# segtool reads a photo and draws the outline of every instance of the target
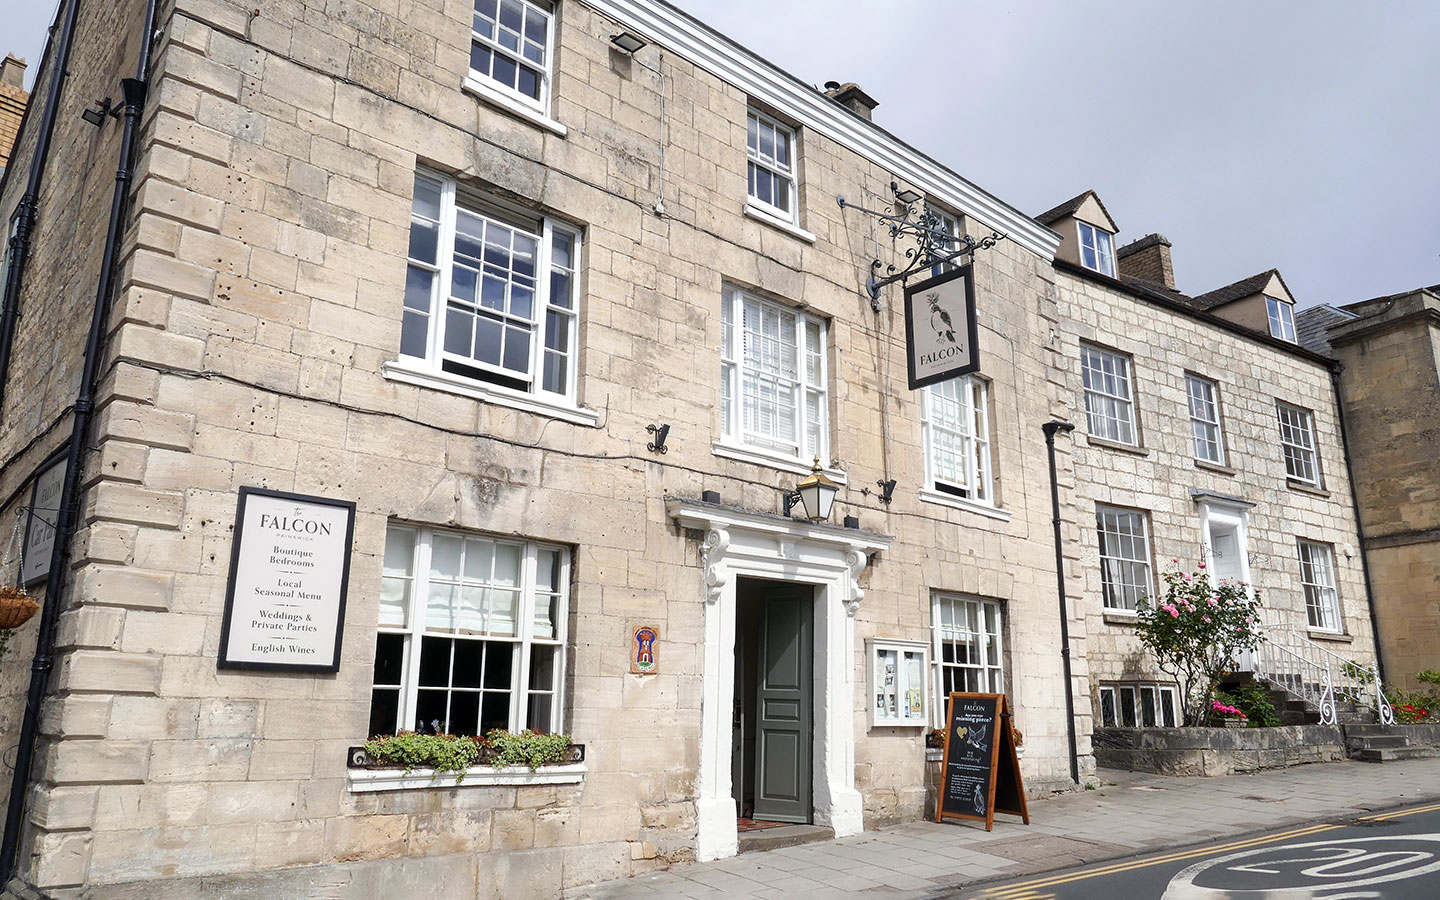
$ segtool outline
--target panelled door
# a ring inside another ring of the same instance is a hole
[[[754,818],[807,824],[811,819],[813,664],[813,588],[773,584],[766,589],[759,614],[757,731]]]

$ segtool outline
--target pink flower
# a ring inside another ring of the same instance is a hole
[[[1171,563],[1174,564],[1178,564],[1178,558],[1172,558]]]
[[[1218,600],[1215,596],[1207,599],[1207,603],[1210,607],[1214,607],[1218,605]]]
[[[1203,621],[1207,624],[1211,622],[1211,618],[1207,615],[1203,615],[1205,616],[1202,616]]]
[[[1167,608],[1173,618],[1178,618],[1179,614],[1176,608],[1172,606],[1172,607]]]
[[[1193,581],[1192,576],[1188,573],[1182,573],[1182,577],[1187,583]]]
[[[1206,563],[1202,561],[1198,563],[1198,568],[1202,570],[1206,568]]]

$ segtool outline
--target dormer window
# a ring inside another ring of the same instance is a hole
[[[1288,303],[1269,296],[1265,296],[1270,334],[1275,337],[1292,343],[1296,342],[1296,335],[1292,305]]]
[[[1115,277],[1115,270],[1112,238],[1111,234],[1085,222],[1077,220],[1080,242],[1082,263],[1085,267],[1111,277]]]

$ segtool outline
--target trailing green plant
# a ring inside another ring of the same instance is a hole
[[[478,761],[481,749],[475,738],[441,734],[421,734],[414,732],[401,732],[395,735],[376,736],[364,743],[365,753],[377,764],[388,766],[402,766],[407,773],[416,768],[433,768],[437,773],[454,772],[463,777],[464,771]]]
[[[1221,674],[1234,668],[1239,654],[1256,648],[1264,640],[1256,614],[1260,592],[1249,593],[1245,584],[1224,580],[1213,586],[1202,562],[1196,574],[1173,569],[1163,574],[1167,592],[1156,602],[1141,600],[1137,606],[1136,634],[1162,670],[1174,677],[1181,691],[1185,726],[1205,726],[1211,715],[1212,693]]]
[[[572,738],[564,734],[545,734],[530,730],[517,733],[493,728],[479,741],[484,761],[497,768],[511,766],[526,766],[533,770],[545,765],[559,764],[565,762],[573,746]]]

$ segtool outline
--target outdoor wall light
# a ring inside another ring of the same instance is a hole
[[[81,112],[82,119],[93,126],[100,127],[104,122],[106,116],[114,116],[118,118],[121,111],[120,106],[112,107],[110,97],[96,102],[96,108],[87,108]]]
[[[784,507],[786,515],[790,514],[795,505],[803,504],[806,518],[812,521],[823,521],[829,518],[834,499],[838,493],[839,487],[822,472],[818,457],[815,457],[811,474],[796,485],[796,490],[784,492]]]
[[[911,188],[900,190],[897,183],[891,182],[891,189],[896,201],[902,205],[907,207],[913,204],[922,198],[922,194]]]
[[[632,55],[648,45],[648,41],[629,31],[626,31],[612,36],[610,40],[614,44],[620,49]]]

